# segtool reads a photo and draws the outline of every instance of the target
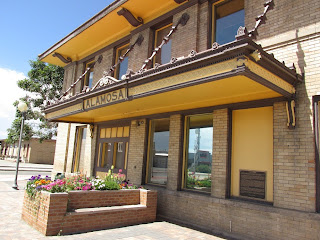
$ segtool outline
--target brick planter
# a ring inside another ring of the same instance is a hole
[[[72,191],[68,193],[52,193],[44,192],[38,193],[35,198],[30,198],[25,192],[22,214],[22,219],[43,234],[47,236],[85,232],[110,228],[150,222],[155,221],[156,217],[157,196],[157,192],[152,190],[136,189],[123,189],[125,190],[103,191]]]

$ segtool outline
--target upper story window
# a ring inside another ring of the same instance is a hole
[[[95,61],[94,63],[94,61],[90,61],[85,64],[85,70],[86,72],[88,68],[90,68],[86,74],[84,80],[83,84],[83,88],[87,87],[91,88],[93,83],[94,66]]]
[[[237,31],[240,26],[244,26],[244,19],[245,15],[244,10],[244,0],[227,0],[229,1],[224,1],[220,4],[213,4],[212,9],[212,21],[213,19],[212,25],[213,27],[212,32],[212,36],[213,42],[216,42],[221,45],[235,40],[235,38]]]
[[[162,46],[161,51],[159,51],[155,57],[154,62],[155,63],[164,64],[170,62],[171,58],[171,50],[172,40],[170,39],[167,43]],[[154,48],[158,47],[161,43],[164,37],[169,33],[171,29],[172,23],[160,28],[159,28],[155,30],[155,35]]]
[[[128,67],[128,55],[120,62],[115,70],[115,75],[114,75],[116,79],[121,79],[122,76],[126,74]],[[116,50],[116,56],[115,61],[118,61],[119,59],[119,57],[123,56],[125,54],[129,47],[129,44],[128,44],[120,46]]]

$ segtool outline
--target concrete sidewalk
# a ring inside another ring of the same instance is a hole
[[[174,239],[216,239],[223,239],[211,235],[163,221],[151,223],[112,229],[97,231],[86,233],[63,236],[46,237],[25,223],[21,218],[21,214],[24,192],[23,186],[25,186],[26,181],[18,181],[21,190],[15,190],[11,188],[13,182],[0,181],[0,203],[1,201],[0,210],[0,240],[22,240],[53,239],[74,239],[99,240],[112,239],[135,240],[142,239],[140,240],[157,239],[165,240]]]
[[[53,168],[53,165],[47,164],[37,164],[20,162],[19,165],[19,171],[33,171],[46,172],[50,171],[51,172]],[[15,171],[16,165],[16,161],[4,160],[1,159],[0,162],[0,171]]]

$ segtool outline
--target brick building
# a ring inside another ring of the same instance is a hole
[[[320,52],[320,2],[316,0],[299,1],[295,0],[229,0],[214,1],[202,0],[117,0],[39,56],[42,61],[65,67],[64,95],[46,107],[45,111],[47,119],[59,122],[53,174],[61,172],[69,173],[80,172],[96,176],[103,176],[113,164],[116,172],[122,168],[130,182],[158,190],[158,216],[224,235],[248,239],[320,239],[320,226],[319,125],[320,84],[317,80],[320,76],[319,68]]]
[[[38,138],[33,138],[26,141],[23,140],[21,144],[20,158],[22,162],[30,163],[49,164],[53,164],[54,159],[55,151],[56,140],[43,140],[41,143]],[[18,147],[19,143],[11,144],[6,143],[5,140],[1,140],[1,150],[0,154],[3,159],[12,160],[16,160],[18,153]]]

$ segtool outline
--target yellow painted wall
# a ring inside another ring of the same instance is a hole
[[[256,108],[233,111],[232,120],[232,152],[231,175],[231,196],[239,196],[239,188],[240,170],[249,170],[266,172],[266,201],[273,202],[273,107],[264,107],[262,108]]]

